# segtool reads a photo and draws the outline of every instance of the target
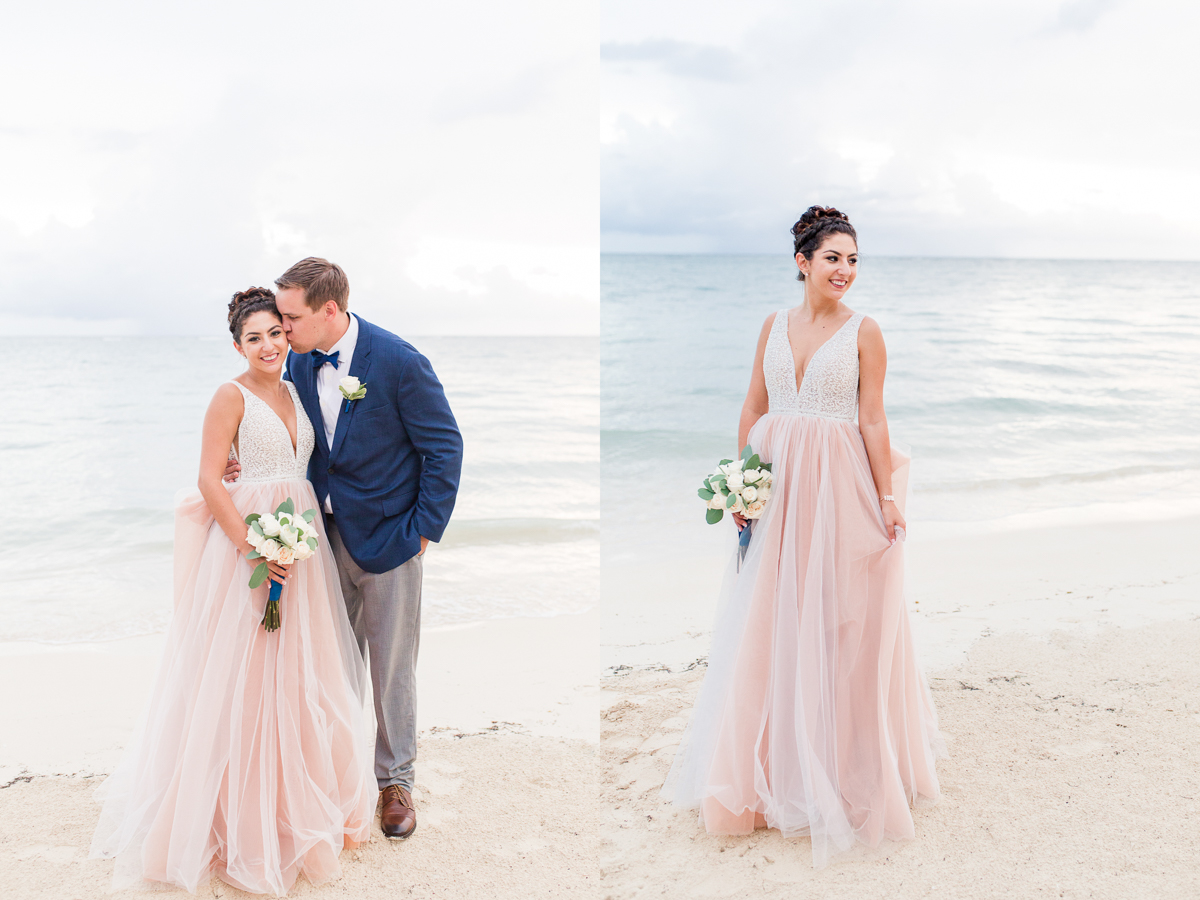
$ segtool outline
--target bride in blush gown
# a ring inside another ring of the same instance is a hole
[[[283,895],[301,872],[314,884],[339,876],[339,852],[369,839],[376,796],[364,716],[365,669],[344,608],[337,572],[320,517],[316,520],[320,544],[313,557],[286,567],[271,565],[271,578],[284,584],[280,602],[281,628],[269,633],[262,624],[269,585],[249,589],[252,568],[243,517],[273,511],[290,496],[298,512],[319,506],[305,473],[315,434],[292,385],[280,379],[288,345],[271,291],[256,287],[236,295],[230,305],[230,327],[238,350],[247,358],[248,371],[217,389],[204,423],[199,494],[184,495],[176,507],[174,612],[148,705],[120,765],[99,791],[104,804],[92,845],[92,857],[115,858],[114,887],[177,885],[193,892],[213,875],[248,892]],[[243,468],[239,482],[227,486],[221,481],[232,444]]]
[[[944,753],[931,696],[916,659],[903,590],[903,511],[909,460],[890,444],[882,397],[887,354],[878,324],[841,302],[855,278],[858,254],[855,230],[844,215],[831,208],[811,207],[793,228],[795,257],[806,292],[802,306],[772,314],[764,323],[739,430],[739,448],[747,444],[773,467],[773,489],[762,517],[752,523],[752,539],[740,571],[727,574],[715,624],[706,677],[663,794],[680,806],[697,809],[708,832],[745,835],[760,827],[776,828],[786,836],[811,836],[814,867],[855,846],[914,836],[911,804],[939,798],[934,759]]]

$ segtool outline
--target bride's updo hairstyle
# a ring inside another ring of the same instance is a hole
[[[240,346],[243,327],[246,319],[255,312],[267,311],[283,322],[276,306],[275,295],[271,290],[261,287],[252,287],[246,290],[234,294],[228,306],[229,329],[235,340]]]
[[[848,234],[857,242],[856,232],[846,215],[833,207],[823,207],[814,205],[810,207],[792,227],[791,232],[794,239],[794,255],[801,254],[811,262],[813,255],[820,247],[828,236],[837,233]],[[804,281],[804,272],[798,272],[798,281]]]

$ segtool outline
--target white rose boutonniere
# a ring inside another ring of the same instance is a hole
[[[366,384],[360,381],[357,377],[351,376],[343,377],[339,382],[339,390],[346,401],[345,412],[350,412],[352,402],[362,399],[366,396]]]

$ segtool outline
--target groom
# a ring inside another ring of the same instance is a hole
[[[297,263],[275,281],[277,304],[292,351],[286,370],[318,435],[307,473],[322,506],[349,617],[361,647],[369,653],[377,724],[375,775],[383,793],[381,827],[387,838],[407,839],[417,827],[411,795],[416,752],[415,671],[419,645],[422,555],[430,541],[440,541],[454,506],[462,462],[462,438],[442,388],[428,360],[401,338],[348,312],[349,282],[340,266],[312,256]],[[362,389],[342,392],[342,380],[356,377]]]

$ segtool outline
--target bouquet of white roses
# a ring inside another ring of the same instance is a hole
[[[263,560],[252,572],[249,588],[258,588],[269,575],[268,561],[287,565],[312,557],[318,546],[317,530],[312,523],[317,513],[314,508],[296,516],[292,499],[288,497],[274,512],[265,514],[253,513],[245,518],[248,528],[246,539],[255,549],[246,558]],[[266,631],[276,631],[280,626],[279,601],[282,588],[280,583],[272,581],[263,622]]]
[[[738,460],[723,459],[713,473],[706,477],[697,495],[709,506],[705,518],[710,525],[721,521],[726,510],[740,514],[749,519],[760,518],[770,497],[772,480],[771,464],[762,462],[748,444]]]

